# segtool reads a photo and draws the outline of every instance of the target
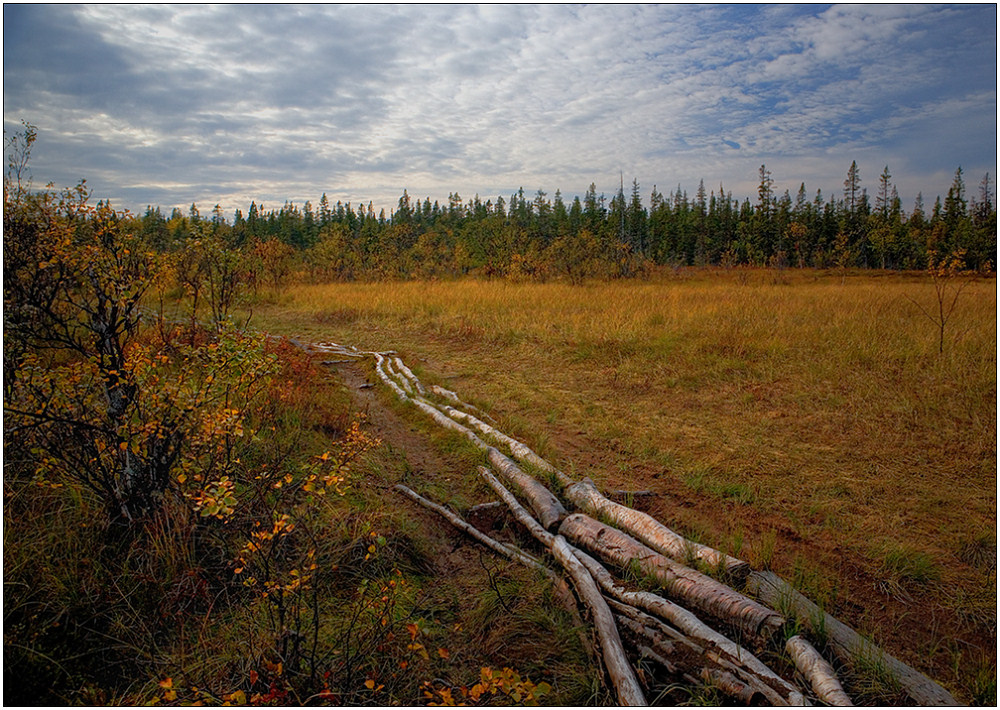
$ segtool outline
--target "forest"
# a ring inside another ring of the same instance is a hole
[[[971,196],[960,167],[944,200],[938,197],[928,212],[920,195],[909,213],[904,211],[887,166],[879,176],[873,202],[854,161],[849,168],[842,195],[825,199],[819,190],[811,197],[803,183],[793,198],[788,191],[777,196],[770,171],[762,164],[756,202],[736,199],[721,186],[709,192],[702,181],[692,198],[680,186],[666,197],[654,187],[646,204],[634,179],[629,196],[623,188],[609,200],[592,185],[582,200],[576,197],[568,204],[557,189],[552,200],[540,189],[529,199],[522,188],[505,200],[462,199],[458,192],[450,194],[447,206],[411,198],[405,190],[392,214],[375,213],[372,205],[330,204],[324,193],[316,206],[288,203],[271,211],[253,203],[229,222],[218,206],[206,218],[193,203],[186,215],[176,207],[168,218],[150,206],[139,220],[142,237],[159,250],[173,251],[209,232],[234,248],[256,248],[276,270],[279,263],[290,269],[292,255],[313,281],[456,277],[466,275],[537,279],[565,278],[575,283],[587,278],[617,278],[637,275],[657,266],[747,265],[777,267],[924,269],[930,257],[961,253],[968,269],[990,272],[996,254],[996,211],[990,176],[985,175]]]

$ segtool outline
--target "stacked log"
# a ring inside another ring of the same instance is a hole
[[[669,673],[690,683],[707,683],[741,704],[807,705],[803,690],[764,663],[751,651],[704,621],[699,615],[753,643],[758,649],[783,650],[818,701],[832,705],[851,705],[832,665],[804,638],[795,634],[779,647],[787,619],[775,609],[788,613],[807,631],[819,619],[831,649],[844,664],[875,657],[917,704],[956,705],[956,699],[931,679],[889,655],[823,611],[771,572],[753,571],[748,563],[684,538],[653,517],[607,498],[589,479],[576,482],[525,445],[469,412],[478,410],[463,402],[457,393],[435,385],[425,386],[395,353],[361,351],[331,343],[298,346],[349,358],[372,357],[378,378],[401,400],[414,405],[442,427],[461,433],[480,450],[503,482],[484,466],[479,472],[504,504],[571,581],[578,600],[592,622],[603,667],[621,705],[647,704],[623,643],[623,634],[633,641],[629,646],[632,656],[654,660]],[[465,522],[459,515],[401,485],[395,488],[491,549],[541,572],[568,598],[568,586],[542,558],[496,540]],[[637,590],[616,578],[607,566],[653,580],[662,593]],[[518,462],[542,473],[559,486],[566,501],[581,512],[570,515],[556,494],[519,466]],[[722,582],[686,565],[691,562],[720,576]],[[725,584],[730,581],[746,594]]]

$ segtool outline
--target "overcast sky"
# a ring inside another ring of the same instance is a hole
[[[960,164],[970,192],[997,166],[997,18],[995,5],[739,6],[240,6],[4,5],[4,127],[9,133],[24,118],[40,129],[32,164],[35,182],[69,185],[85,177],[97,197],[140,213],[148,203],[168,209],[196,202],[205,214],[218,202],[229,214],[254,200],[274,209],[289,200],[371,201],[389,211],[406,188],[412,197],[446,201],[449,193],[505,199],[518,188],[581,197],[591,182],[610,196],[618,189],[619,174],[638,179],[645,203],[654,184],[665,194],[680,185],[693,195],[701,178],[711,191],[721,183],[737,197],[753,196],[761,163],[771,169],[777,189],[839,195],[851,160],[857,160],[863,184],[874,195],[882,168],[888,164],[908,212],[919,190],[928,203],[946,192]]]

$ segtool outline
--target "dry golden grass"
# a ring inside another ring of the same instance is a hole
[[[663,275],[649,282],[594,283],[581,286],[473,281],[293,286],[275,304],[255,308],[255,324],[275,332],[335,340],[367,349],[397,349],[426,380],[442,382],[491,412],[509,430],[566,469],[618,487],[647,487],[713,502],[676,522],[716,545],[744,548],[751,558],[761,537],[782,552],[788,568],[796,541],[830,553],[811,562],[815,567],[829,564],[832,554],[880,582],[877,590],[904,598],[918,594],[978,625],[995,620],[996,460],[996,281],[989,278],[967,286],[948,325],[944,355],[937,354],[937,330],[915,304],[931,308],[935,293],[929,281],[917,275],[826,275],[813,272],[695,271]],[[827,572],[825,587],[843,585],[842,572]]]

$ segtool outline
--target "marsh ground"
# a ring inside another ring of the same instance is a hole
[[[662,273],[649,281],[569,285],[475,281],[297,285],[254,307],[254,324],[271,332],[354,345],[364,349],[396,349],[424,380],[444,384],[487,411],[508,431],[572,474],[615,488],[651,489],[658,494],[649,511],[693,537],[774,568],[843,619],[882,642],[890,650],[969,698],[983,674],[996,678],[996,281],[967,283],[946,326],[944,352],[938,352],[938,329],[924,311],[935,312],[934,284],[920,275],[721,270]],[[459,505],[469,505],[472,470],[446,472]]]

